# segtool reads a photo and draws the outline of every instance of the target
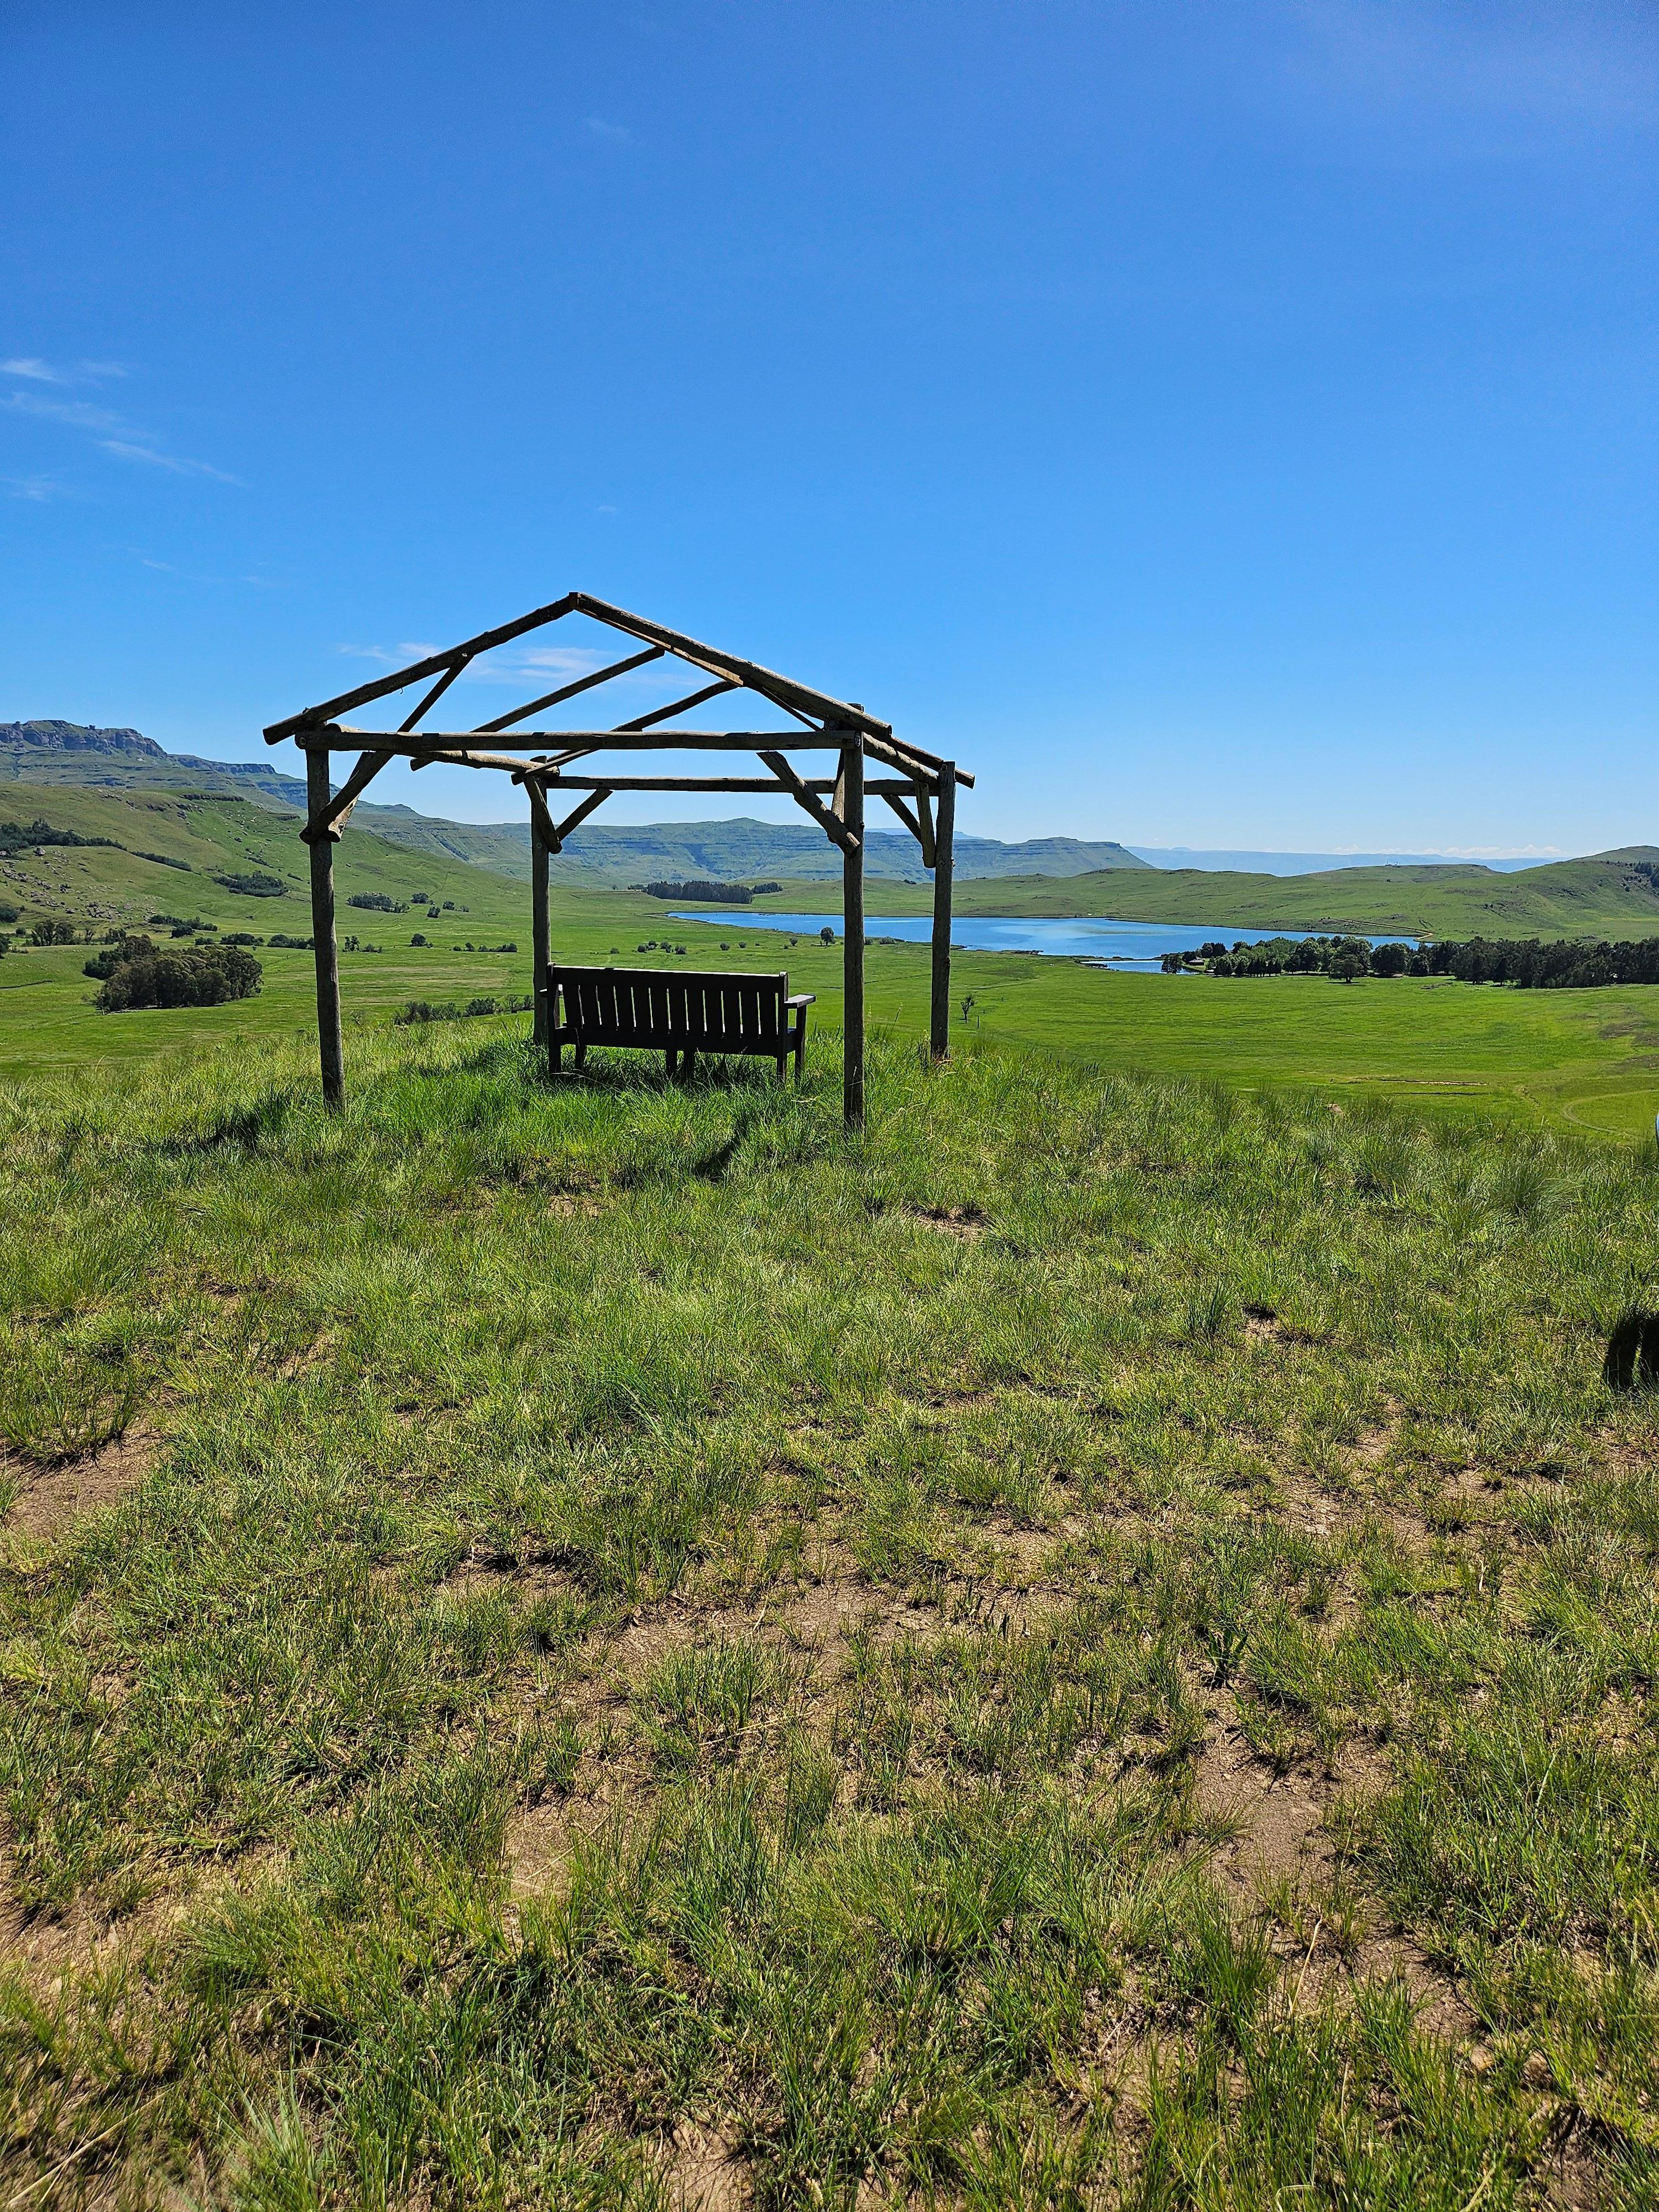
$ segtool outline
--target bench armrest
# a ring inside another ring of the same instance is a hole
[[[816,1003],[816,994],[794,994],[788,997],[784,1003],[787,1008],[803,1007]]]

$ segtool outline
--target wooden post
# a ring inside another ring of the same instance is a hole
[[[335,838],[326,831],[314,837],[309,847],[320,1067],[324,1102],[330,1110],[339,1111],[343,1106],[343,1053],[336,933],[332,857]],[[307,749],[308,811],[313,823],[325,816],[331,799],[330,752],[322,747]]]
[[[954,817],[956,781],[954,763],[945,763],[939,771],[936,799],[930,1039],[932,1057],[937,1060],[948,1056],[950,1035],[951,944],[952,911]]]
[[[838,811],[848,837],[843,850],[844,1118],[848,1127],[861,1128],[865,1119],[865,1029],[864,971],[865,962],[864,839],[865,811],[863,743],[861,736],[842,751]]]
[[[532,945],[533,1036],[536,1050],[546,1060],[553,1016],[548,992],[548,974],[550,955],[549,908],[549,849],[541,819],[544,809],[532,805],[531,825],[532,858]]]

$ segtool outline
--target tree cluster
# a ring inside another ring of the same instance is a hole
[[[1350,936],[1316,936],[1299,940],[1279,937],[1255,944],[1213,942],[1162,958],[1164,973],[1195,969],[1219,976],[1322,974],[1347,982],[1366,975],[1385,977],[1440,978],[1474,982],[1510,983],[1522,988],[1589,988],[1626,983],[1659,983],[1659,937],[1631,942],[1489,939],[1446,940],[1414,945],[1392,942],[1372,946],[1365,939]]]
[[[659,899],[746,906],[757,896],[779,891],[782,885],[774,881],[750,885],[707,879],[688,879],[681,881],[656,881],[637,886],[648,895]]]
[[[106,978],[95,1002],[102,1012],[118,1012],[142,1008],[213,1006],[252,996],[260,988],[261,964],[241,947],[223,944],[158,949],[148,937],[134,936],[106,949],[86,966],[88,974]]]
[[[22,825],[14,821],[0,821],[0,857],[9,858],[27,851],[48,846],[80,848],[100,847],[118,848],[115,841],[108,838],[84,836],[72,831],[56,829],[40,817]]]
[[[1194,968],[1220,976],[1322,974],[1347,982],[1367,974],[1397,975],[1405,971],[1411,948],[1401,945],[1372,946],[1365,938],[1343,935],[1293,939],[1279,936],[1255,944],[1237,940],[1230,949],[1223,941],[1211,941],[1192,950],[1163,956],[1163,971],[1170,974]]]
[[[216,883],[234,895],[258,897],[285,896],[288,886],[282,878],[270,872],[258,871],[249,872],[221,874],[213,878]]]

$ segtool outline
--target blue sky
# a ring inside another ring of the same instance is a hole
[[[0,15],[7,212],[0,227],[0,714],[136,725],[173,749],[253,758],[262,723],[346,686],[409,647],[444,643],[580,586],[857,699],[981,772],[964,828],[1166,844],[1549,852],[1659,838],[1654,404],[1659,13],[1644,5],[1426,5],[1426,0],[1143,0],[1136,5],[105,5],[13,0]],[[375,794],[483,819],[509,811],[499,782],[389,770]],[[592,645],[570,630],[465,697],[473,722]]]

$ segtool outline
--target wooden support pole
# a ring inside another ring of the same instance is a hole
[[[861,737],[842,750],[836,811],[846,836],[843,845],[844,1118],[848,1128],[862,1129],[865,1119],[865,1050],[864,754]]]
[[[933,918],[930,1042],[932,1057],[938,1061],[949,1054],[951,997],[951,942],[952,910],[954,824],[956,777],[954,764],[946,763],[939,772],[933,830]]]
[[[546,810],[538,793],[532,795],[532,928],[533,1011],[533,1041],[538,1054],[546,1060],[553,1018],[548,987],[550,946],[549,909],[549,842],[545,834]]]
[[[343,1106],[343,1050],[335,921],[335,901],[332,860],[334,840],[324,834],[313,840],[309,846],[320,1068],[324,1102],[330,1110],[339,1111]],[[329,753],[318,749],[307,753],[308,814],[313,822],[325,816],[331,800]]]

